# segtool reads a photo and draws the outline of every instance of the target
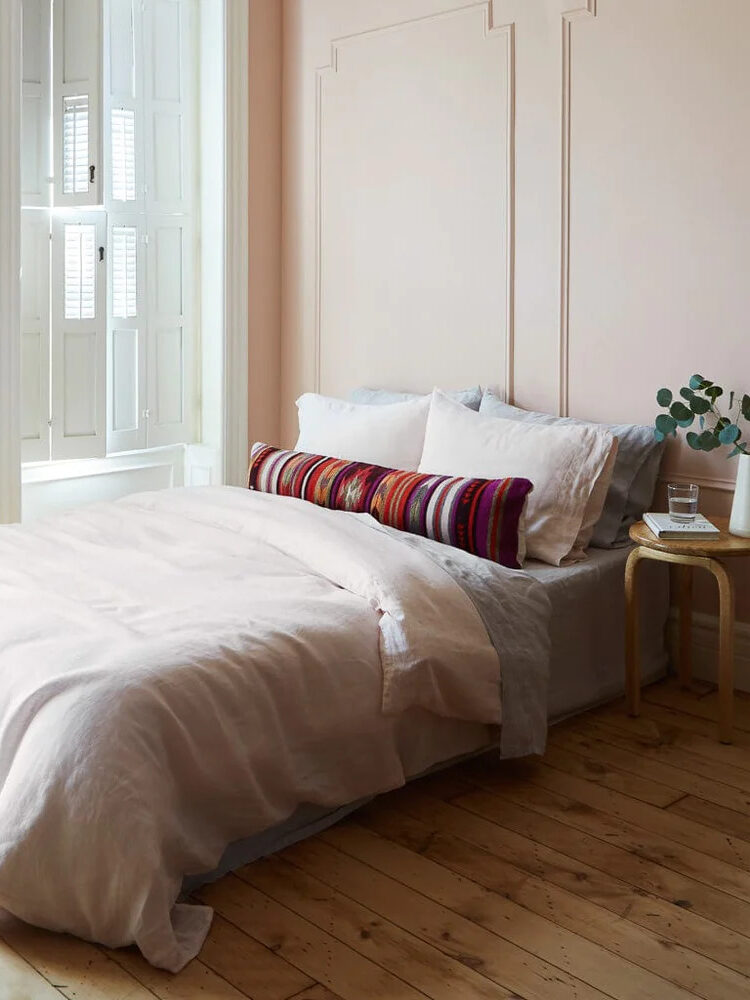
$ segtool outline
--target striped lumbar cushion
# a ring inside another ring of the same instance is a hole
[[[525,504],[533,485],[528,479],[510,478],[492,480],[459,478],[396,470],[301,452],[287,451],[256,443],[252,449],[248,483],[249,489],[302,499],[328,508],[370,514],[383,524],[445,543],[512,568],[519,568],[525,554],[522,520]]]

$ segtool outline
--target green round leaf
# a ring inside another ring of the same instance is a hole
[[[685,400],[690,401],[694,396],[694,391],[690,388],[684,387],[680,389],[680,394]]]
[[[695,415],[701,415],[710,411],[710,402],[702,397],[694,395],[690,400],[690,407]]]
[[[663,407],[669,407],[673,399],[673,393],[667,388],[661,388],[656,395],[656,399],[658,404]]]
[[[670,414],[677,421],[688,421],[692,422],[693,415],[690,409],[681,401],[675,401],[670,408]]]
[[[699,445],[701,450],[710,451],[716,446],[717,442],[713,432],[709,430],[704,430],[699,437]]]
[[[711,399],[715,403],[716,399],[722,395],[723,395],[723,389],[719,386],[715,385],[711,385],[705,389],[705,395]]]
[[[700,439],[698,434],[694,432],[689,432],[686,436],[687,443],[692,449],[697,450],[701,450]]]
[[[728,445],[734,444],[740,436],[740,430],[738,426],[734,424],[730,424],[722,428],[718,436],[721,444]]]
[[[742,399],[741,406],[742,415],[746,420],[750,421],[750,395],[744,394]]]
[[[655,424],[656,428],[665,436],[674,433],[677,425],[675,418],[667,414],[660,414],[656,419]]]
[[[701,385],[705,379],[700,375],[696,374],[691,377],[689,381],[689,385],[691,389],[696,390],[700,389]]]
[[[658,429],[659,428],[654,428],[653,434],[655,441],[662,443],[665,439],[665,434]]]

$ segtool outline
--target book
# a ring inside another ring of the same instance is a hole
[[[695,520],[691,522],[675,522],[668,513],[657,513],[649,512],[644,514],[643,520],[657,538],[678,540],[719,537],[720,530],[703,515],[697,514]]]

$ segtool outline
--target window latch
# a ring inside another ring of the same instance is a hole
[[[91,184],[95,183],[95,165],[91,164],[89,167],[89,179]]]
[[[104,246],[100,246],[98,249],[99,259],[100,263],[104,261],[105,254],[105,250]]]

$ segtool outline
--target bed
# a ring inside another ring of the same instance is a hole
[[[116,947],[136,943],[151,964],[176,972],[198,953],[211,922],[212,910],[183,900],[193,886],[321,829],[371,797],[457,759],[489,749],[506,757],[543,753],[549,722],[617,694],[622,684],[624,548],[597,551],[570,567],[521,562],[525,500],[541,497],[525,535],[541,559],[560,564],[600,514],[616,448],[610,431],[562,428],[559,435],[590,457],[591,441],[599,441],[596,474],[551,447],[549,461],[531,448],[536,478],[461,478],[438,471],[413,472],[429,412],[436,403],[454,408],[432,444],[448,441],[453,420],[464,421],[464,406],[434,393],[432,403],[402,404],[415,427],[412,441],[396,424],[397,409],[380,408],[391,435],[372,434],[371,416],[360,414],[364,441],[333,440],[316,455],[255,446],[248,489],[226,487],[171,489],[78,509],[44,522],[0,529],[0,904],[26,921]],[[663,627],[668,609],[666,579],[655,572],[649,580],[650,631],[645,634],[647,676],[664,670]],[[473,424],[453,439],[454,455],[430,459],[453,467],[476,437]],[[350,413],[327,422],[327,432],[352,436]],[[391,468],[372,465],[387,444]],[[376,452],[355,463],[340,452],[364,454],[366,445]],[[492,547],[493,558],[479,558],[480,544]],[[472,414],[490,432],[495,420]],[[555,433],[532,428],[536,442]],[[296,483],[300,495],[278,495]]]
[[[4,527],[0,536],[0,904],[26,921],[114,946],[136,943],[151,963],[176,971],[198,952],[212,917],[209,908],[175,904],[184,875],[216,869],[227,844],[283,823],[302,803],[328,811],[399,785],[409,776],[496,739],[508,754],[539,752],[544,746],[550,608],[542,586],[527,575],[430,541],[382,527],[371,516],[330,510],[303,501],[228,487],[164,490],[82,508],[30,526]]]
[[[526,564],[525,571],[541,583],[550,601],[550,656],[547,701],[548,721],[552,724],[620,696],[624,689],[624,571],[631,545],[609,550],[589,549],[586,561],[563,567],[552,567],[534,560]],[[499,732],[492,727],[447,723],[424,715],[420,720],[408,719],[396,735],[406,781],[481,752],[500,752]],[[273,853],[324,830],[364,804],[371,796],[330,809],[303,802],[286,820],[255,835],[229,844],[215,870],[186,877],[182,886],[185,895],[243,865]],[[653,564],[643,580],[644,599],[651,611],[644,618],[641,637],[645,684],[664,676],[668,666],[664,634],[669,608],[669,580],[663,566]]]

